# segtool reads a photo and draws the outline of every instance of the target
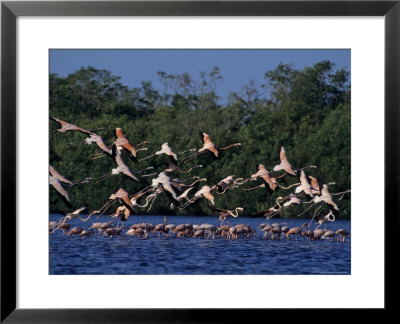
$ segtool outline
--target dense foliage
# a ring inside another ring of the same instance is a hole
[[[104,70],[98,70],[92,67],[84,68],[66,77],[61,77],[56,74],[50,75],[50,115],[75,124],[87,129],[105,128],[100,134],[108,145],[114,140],[113,129],[120,126],[129,140],[134,144],[147,140],[151,142],[149,150],[137,152],[139,157],[143,157],[160,149],[161,143],[168,142],[175,152],[203,146],[198,130],[208,133],[215,144],[221,147],[239,141],[243,145],[224,151],[220,159],[214,161],[209,154],[204,154],[184,166],[179,164],[183,168],[202,163],[203,169],[196,169],[192,173],[208,179],[207,183],[213,185],[229,175],[246,178],[255,173],[257,164],[262,163],[270,170],[279,162],[278,145],[283,144],[290,162],[297,167],[315,164],[319,168],[305,170],[323,183],[336,182],[330,188],[331,193],[350,189],[350,92],[349,72],[341,69],[336,70],[331,62],[323,61],[298,71],[292,65],[280,64],[275,70],[265,72],[265,84],[257,85],[252,81],[223,101],[216,94],[216,89],[222,78],[217,67],[209,73],[201,73],[197,79],[187,74],[179,75],[170,75],[164,72],[157,73],[162,85],[162,89],[155,89],[150,82],[143,81],[140,88],[129,88],[120,83],[119,78]],[[115,167],[112,158],[106,157],[92,160],[92,154],[100,152],[95,144],[66,147],[67,143],[83,142],[86,136],[80,132],[50,133],[50,163],[63,175],[72,181],[90,177],[94,178],[110,172]],[[121,187],[133,194],[151,183],[151,178],[141,178],[141,183],[136,183],[119,174],[99,183],[84,184],[67,187],[73,207],[87,206],[91,210],[98,208],[106,202],[111,194]],[[270,196],[264,188],[243,193],[242,188],[254,186],[262,182],[258,180],[248,183],[223,195],[215,195],[216,207],[232,209],[238,206],[244,207],[244,215],[249,215],[273,206],[278,196],[284,196],[289,192],[281,189]],[[146,160],[136,165],[123,152],[123,159],[135,171],[151,165],[160,171],[168,160],[165,155]],[[171,214],[168,198],[162,194],[156,201],[150,213],[155,214]],[[198,215],[215,214],[200,200],[184,210],[185,214]],[[50,194],[50,212],[70,212],[52,188]],[[350,218],[350,200],[346,197],[339,201],[336,195],[342,218]],[[289,208],[280,214],[284,217],[292,217],[304,210],[303,206]],[[286,185],[299,181],[295,177],[287,176],[282,179],[282,184]],[[50,131],[59,128],[57,123],[50,121]],[[173,173],[172,177],[187,178],[187,175]]]

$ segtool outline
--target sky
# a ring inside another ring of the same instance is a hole
[[[350,50],[343,49],[323,50],[267,50],[263,49],[243,50],[238,49],[226,50],[201,50],[171,49],[163,50],[125,49],[121,50],[107,49],[103,50],[99,49],[52,49],[50,53],[50,73],[56,73],[60,76],[66,76],[84,67],[92,66],[98,69],[104,69],[110,71],[113,75],[121,77],[121,84],[131,87],[140,87],[142,81],[151,81],[154,88],[158,89],[162,88],[157,75],[157,71],[163,71],[169,74],[177,74],[188,73],[196,80],[200,72],[211,72],[213,67],[218,66],[223,79],[217,86],[217,94],[226,99],[230,92],[239,90],[252,79],[259,85],[264,83],[264,72],[275,69],[279,63],[292,64],[295,68],[301,69],[327,59],[335,64],[337,69],[344,68],[350,72]]]

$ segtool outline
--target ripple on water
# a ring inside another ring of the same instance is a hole
[[[234,241],[230,241],[218,238],[214,239],[198,239],[150,236],[146,239],[124,236],[111,238],[98,235],[86,238],[76,237],[67,237],[58,231],[49,236],[50,246],[50,274],[234,274],[350,274],[351,264],[351,240],[341,243],[325,240],[310,242],[303,239],[274,241],[263,239],[263,233],[258,233],[256,237]],[[216,218],[208,217],[194,217],[172,216],[167,219],[173,224],[186,223],[207,223],[216,224]],[[138,216],[128,220],[126,226],[141,222],[163,223],[163,216]],[[246,223],[255,229],[264,219],[231,219],[232,226],[240,223]],[[335,230],[341,227],[350,231],[350,221],[336,221],[330,225],[329,229]],[[300,225],[304,220],[283,220],[291,227]],[[70,224],[74,226],[80,224],[79,220],[73,220]],[[61,216],[53,215],[53,221]]]

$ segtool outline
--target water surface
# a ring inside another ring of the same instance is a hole
[[[221,238],[203,239],[150,236],[147,239],[129,236],[109,237],[98,235],[86,238],[66,236],[61,231],[57,231],[49,236],[50,251],[49,274],[111,274],[124,275],[143,274],[208,275],[233,275],[298,274],[351,274],[351,241],[348,237],[344,243],[325,240],[308,241],[303,238],[296,240],[284,240],[276,241],[263,239],[263,233],[256,226],[266,220],[262,218],[229,218],[231,226],[242,223],[257,229],[257,236],[249,238],[240,238],[236,241]],[[185,223],[198,224],[209,223],[217,226],[219,223],[216,217],[176,216],[168,216],[168,223],[179,224]],[[131,224],[146,222],[156,225],[164,222],[164,216],[133,215],[124,223],[128,228]],[[103,217],[83,222],[78,219],[70,221],[71,227],[76,226],[87,228],[95,221],[107,222],[109,218]],[[287,223],[289,227],[300,226],[310,220],[296,219],[273,219],[270,223]],[[344,228],[350,232],[350,221],[337,220],[328,224],[328,229],[333,230]],[[50,220],[59,220],[62,215],[50,214]]]

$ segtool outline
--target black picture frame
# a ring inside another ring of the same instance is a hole
[[[177,323],[218,322],[232,321],[247,310],[237,310],[220,309],[214,310],[174,309],[101,309],[16,309],[16,302],[16,177],[16,60],[16,17],[21,16],[384,16],[385,22],[385,189],[385,310],[393,309],[395,300],[391,298],[398,283],[396,268],[389,266],[393,256],[391,252],[393,239],[399,236],[400,195],[399,190],[399,164],[400,147],[399,143],[400,113],[400,0],[389,1],[281,1],[256,1],[90,1],[1,1],[1,220],[1,322],[10,323],[84,323],[173,322]],[[265,315],[265,310],[253,310],[251,316],[255,318]],[[393,254],[398,256],[398,252],[394,250]]]

